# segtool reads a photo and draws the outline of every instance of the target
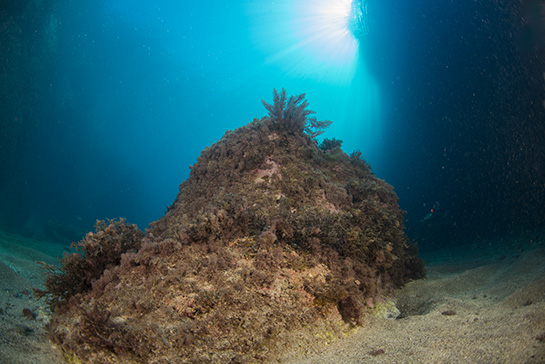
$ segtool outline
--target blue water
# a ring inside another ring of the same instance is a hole
[[[123,216],[143,229],[166,211],[201,150],[218,140],[226,132],[266,115],[260,99],[271,101],[273,88],[285,87],[290,94],[304,93],[318,118],[334,121],[323,137],[342,139],[345,152],[360,149],[376,174],[394,186],[406,215],[407,235],[424,250],[483,239],[516,231],[545,228],[545,5],[537,0],[523,5],[505,0],[492,2],[415,0],[365,1],[364,28],[355,34],[349,24],[351,5],[349,0],[205,1],[120,1],[4,0],[0,6],[1,93],[0,134],[0,229],[67,243],[80,238],[99,219]]]

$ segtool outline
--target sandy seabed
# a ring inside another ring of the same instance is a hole
[[[505,238],[500,241],[488,241],[425,255],[428,275],[426,279],[412,282],[396,293],[396,306],[401,312],[401,319],[389,319],[369,316],[365,319],[362,326],[345,338],[319,349],[302,345],[296,348],[296,359],[281,362],[288,364],[416,363],[545,363],[545,235],[536,233]],[[49,345],[45,326],[50,316],[45,303],[34,298],[31,289],[40,287],[43,277],[36,260],[53,264],[58,262],[56,257],[62,255],[62,246],[0,232],[0,364],[63,364],[62,357]]]

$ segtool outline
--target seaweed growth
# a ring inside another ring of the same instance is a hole
[[[269,117],[279,125],[300,133],[304,132],[312,138],[314,138],[322,134],[325,130],[332,122],[328,120],[320,121],[315,117],[309,116],[316,112],[307,109],[308,103],[305,98],[305,94],[293,95],[287,98],[286,90],[283,87],[280,94],[273,88],[273,105],[269,104],[263,100],[261,101],[269,113]]]
[[[60,270],[51,269],[46,288],[52,304],[58,306],[50,325],[51,340],[70,356],[84,362],[135,363],[268,363],[290,355],[290,347],[319,345],[360,323],[367,310],[406,282],[423,276],[422,263],[403,234],[403,215],[392,187],[372,174],[359,152],[348,155],[341,150],[339,139],[326,140],[319,145],[314,138],[329,122],[312,122],[304,95],[287,97],[284,89],[280,94],[274,91],[274,105],[264,103],[270,115],[233,131],[229,131],[216,143],[202,151],[187,180],[180,185],[180,192],[163,217],[150,225],[144,234],[122,221],[102,223],[78,245],[79,254],[64,257]]]
[[[40,298],[46,296],[48,304],[54,309],[60,303],[65,302],[73,296],[90,290],[93,283],[101,277],[106,269],[110,269],[118,265],[122,254],[132,250],[136,251],[144,234],[134,225],[127,224],[124,219],[114,219],[106,221],[97,221],[94,233],[90,232],[81,240],[70,247],[77,251],[63,256],[60,267],[44,263],[40,263],[46,271],[45,290],[35,290],[35,294]]]

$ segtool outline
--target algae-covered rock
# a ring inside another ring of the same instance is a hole
[[[190,177],[181,184],[178,196],[161,219],[151,224],[144,237],[124,253],[116,266],[108,266],[90,289],[56,300],[55,314],[50,324],[51,339],[64,351],[84,362],[139,363],[259,363],[277,360],[301,343],[326,341],[360,321],[366,310],[409,280],[422,276],[422,264],[408,244],[403,232],[403,215],[392,187],[374,176],[358,152],[349,156],[342,151],[338,140],[324,142],[319,146],[313,138],[329,123],[311,118],[303,95],[287,98],[284,89],[267,108],[270,115],[233,131],[229,131],[215,144],[205,149],[191,169]]]

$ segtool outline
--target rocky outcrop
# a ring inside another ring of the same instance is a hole
[[[285,123],[283,111],[275,118],[271,110],[284,110],[292,102],[283,97],[283,107],[271,107],[269,116],[227,133],[215,144],[205,149],[191,169],[190,177],[181,184],[178,196],[161,219],[151,224],[143,237],[130,233],[138,242],[122,244],[128,248],[114,264],[109,264],[88,289],[56,301],[55,314],[50,324],[51,339],[69,356],[83,362],[154,363],[248,363],[273,361],[306,340],[315,344],[331,340],[353,325],[360,324],[367,310],[409,280],[423,276],[422,264],[403,234],[403,215],[392,187],[372,174],[359,153],[345,154],[336,140],[327,140],[318,146],[303,122]],[[291,105],[307,119],[306,104],[300,94]],[[101,235],[101,231],[133,231],[119,226],[119,221],[115,229],[101,224],[90,238]],[[98,258],[84,255],[82,260]],[[313,125],[325,126],[313,119]]]

